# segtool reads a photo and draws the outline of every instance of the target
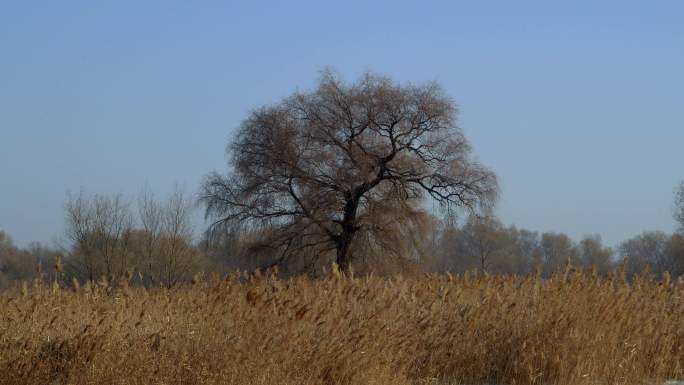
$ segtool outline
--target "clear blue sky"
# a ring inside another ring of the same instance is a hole
[[[225,169],[224,149],[231,132],[253,107],[276,101],[294,91],[311,87],[323,66],[331,66],[350,80],[366,69],[388,75],[399,81],[439,80],[461,106],[461,125],[473,144],[477,157],[499,174],[503,196],[497,212],[504,222],[540,231],[563,231],[576,238],[598,232],[611,246],[644,230],[674,230],[671,214],[674,187],[684,176],[684,1],[616,1],[489,1],[283,2],[63,1],[3,1],[0,7],[0,225],[22,246],[33,240],[47,242],[63,234],[63,204],[66,191],[138,193],[145,183],[162,195],[178,183],[195,191],[206,172]]]

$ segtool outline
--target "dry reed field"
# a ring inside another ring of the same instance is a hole
[[[324,279],[296,278],[285,280],[263,275],[245,279],[206,280],[183,288],[149,290],[98,283],[60,289],[57,284],[37,283],[0,295],[0,384],[459,384],[628,384],[651,383],[684,376],[684,284],[640,278],[628,284],[622,277],[597,278],[587,274],[565,272],[548,279],[486,276],[361,277],[351,278],[333,274]]]

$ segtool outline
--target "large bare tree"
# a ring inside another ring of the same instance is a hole
[[[244,120],[228,148],[230,169],[227,175],[213,173],[204,181],[202,199],[206,206],[206,215],[214,220],[212,230],[237,224],[264,229],[265,239],[279,247],[283,257],[311,247],[322,255],[333,250],[336,263],[344,271],[348,271],[355,256],[352,250],[368,248],[358,242],[374,243],[373,247],[388,246],[386,231],[399,223],[411,221],[421,209],[421,203],[428,197],[448,209],[462,207],[475,210],[491,205],[497,196],[497,181],[494,173],[471,158],[471,149],[462,131],[456,124],[456,106],[436,82],[423,85],[398,85],[388,78],[368,73],[351,85],[327,70],[322,75],[315,90],[296,93],[277,104],[256,109]],[[392,224],[383,223],[391,218]]]

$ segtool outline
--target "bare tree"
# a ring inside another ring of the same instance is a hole
[[[660,275],[666,271],[673,273],[679,271],[679,265],[678,256],[672,254],[672,241],[679,241],[679,238],[670,236],[662,231],[657,231],[653,232],[645,232],[622,243],[620,248],[623,258],[627,260],[628,264],[628,269],[631,274],[638,273],[648,268],[653,274]]]
[[[675,233],[671,238],[669,250],[672,257],[672,269],[671,273],[678,276],[684,274],[684,235]]]
[[[453,222],[446,222],[439,232],[436,244],[433,248],[436,259],[433,265],[438,267],[437,271],[450,271],[459,273],[475,269],[489,273],[513,274],[524,275],[533,271],[538,266],[542,264],[543,255],[539,233],[517,228],[513,226],[505,227],[494,215],[480,216],[471,215],[460,228]]]
[[[10,286],[13,281],[20,280],[28,280],[36,277],[37,260],[33,255],[17,248],[13,243],[12,239],[2,230],[0,230],[0,289]]]
[[[72,244],[72,252],[67,261],[71,271],[78,277],[90,280],[98,279],[104,276],[112,282],[117,282],[131,273],[138,272],[143,284],[158,284],[170,287],[188,279],[199,268],[201,256],[193,243],[192,211],[193,207],[191,199],[182,189],[177,188],[165,202],[161,202],[148,190],[144,191],[138,199],[138,216],[141,229],[135,227],[130,202],[120,194],[108,195],[68,195],[66,203],[67,219],[67,235]]]
[[[505,231],[506,235],[504,239],[511,244],[507,249],[509,254],[500,260],[499,263],[502,267],[502,272],[524,275],[533,272],[541,263],[542,255],[540,245],[540,238],[538,233],[524,229],[520,229],[514,226],[510,226]]]
[[[147,187],[138,198],[138,214],[141,231],[138,247],[138,254],[139,258],[138,269],[143,276],[143,282],[153,280],[156,275],[155,271],[160,252],[160,243],[162,227],[163,213],[163,209],[162,205]]]
[[[163,208],[161,225],[162,253],[161,263],[159,267],[159,281],[167,287],[172,287],[187,277],[193,270],[192,268],[196,261],[197,257],[196,249],[192,246],[193,228],[191,219],[192,209],[192,201],[182,189],[177,188],[169,197],[167,204]]]
[[[66,237],[71,242],[73,251],[70,266],[76,275],[92,281],[98,278],[101,273],[99,268],[97,259],[94,255],[94,238],[92,234],[94,227],[93,222],[94,220],[90,202],[83,192],[77,195],[67,194],[65,205],[66,215]]]
[[[86,196],[83,192],[76,195],[68,195],[65,206],[67,213],[67,236],[72,242],[73,256],[70,260],[70,265],[77,275],[89,280],[94,280],[104,276],[110,280],[117,280],[122,277],[131,266],[129,247],[130,235],[133,228],[133,218],[130,208],[130,204],[121,194],[117,194],[109,196],[97,194],[92,196]]]
[[[593,236],[586,236],[578,243],[578,253],[581,264],[586,268],[595,268],[598,273],[603,275],[609,272],[612,265],[613,250],[608,247],[604,247],[600,235],[595,235]]]
[[[471,159],[469,145],[456,123],[456,106],[437,84],[399,86],[386,77],[367,74],[354,84],[346,84],[330,72],[324,72],[315,91],[296,94],[273,106],[255,109],[242,124],[228,149],[231,168],[227,177],[213,172],[204,182],[202,199],[206,206],[206,215],[213,219],[212,230],[238,223],[251,228],[268,228],[268,242],[278,247],[283,258],[311,247],[321,255],[333,250],[335,260],[343,271],[348,271],[355,256],[352,251],[360,239],[374,247],[384,247],[383,226],[373,222],[375,213],[386,208],[407,212],[418,207],[424,198],[431,197],[444,208],[465,207],[473,210],[492,204],[498,194],[495,174]],[[398,220],[410,222],[412,215],[397,215]]]
[[[679,186],[676,192],[675,197],[674,218],[677,222],[679,226],[679,231],[684,235],[684,181],[682,181]]]
[[[93,203],[94,215],[94,232],[100,255],[104,263],[105,273],[106,277],[111,280],[118,280],[131,268],[129,248],[130,232],[133,228],[133,217],[130,204],[121,194],[116,194],[111,196],[99,195],[99,194],[94,197]]]
[[[544,274],[548,276],[553,273],[562,269],[568,260],[573,263],[577,263],[576,259],[578,254],[576,246],[572,240],[565,233],[542,233],[540,242],[542,266]]]
[[[494,263],[503,255],[507,255],[508,249],[511,245],[507,238],[507,235],[501,222],[492,216],[482,216],[471,216],[462,229],[464,252],[466,256],[477,260],[479,269],[483,272],[488,273],[494,268]]]

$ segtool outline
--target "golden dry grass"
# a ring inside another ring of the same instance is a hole
[[[632,384],[684,377],[684,285],[640,279],[629,285],[620,277],[598,278],[576,273],[557,275],[547,281],[536,278],[427,276],[418,278],[348,278],[335,275],[319,280],[258,277],[245,282],[237,279],[210,281],[175,289],[110,288],[103,285],[85,285],[75,290],[40,284],[0,295],[0,384],[457,384]]]

